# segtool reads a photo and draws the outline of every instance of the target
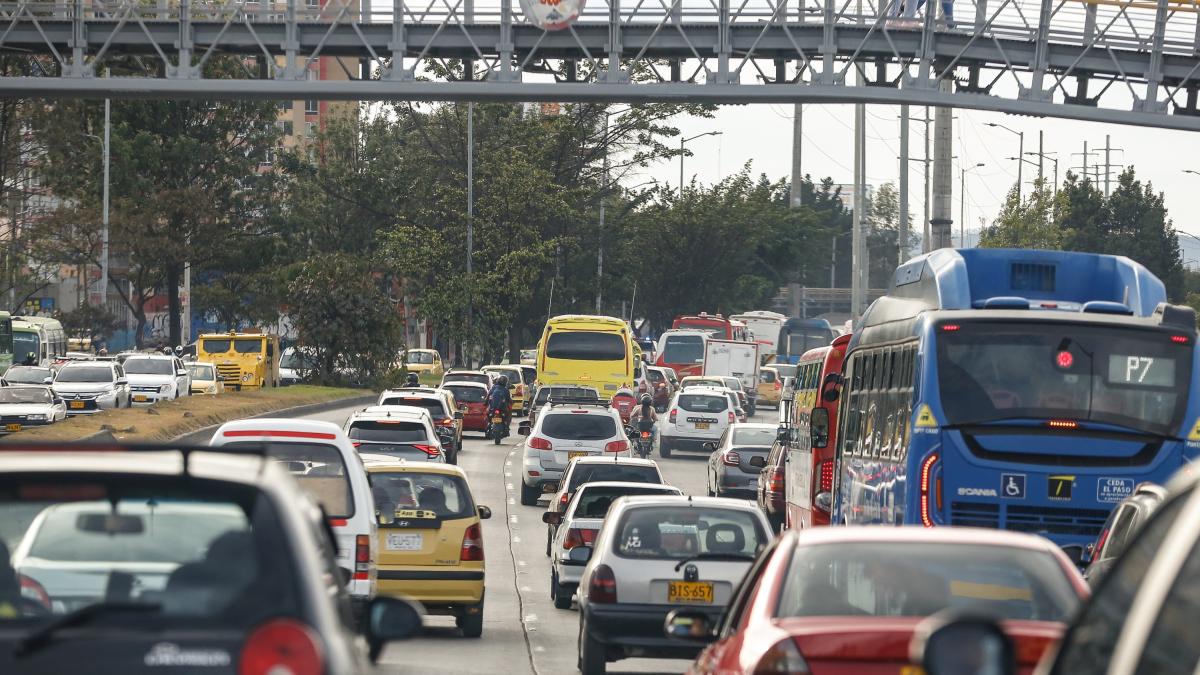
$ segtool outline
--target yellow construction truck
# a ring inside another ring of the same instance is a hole
[[[280,385],[279,362],[280,348],[278,335],[268,334],[247,329],[242,332],[231,331],[227,333],[201,334],[197,346],[197,360],[214,363],[220,378],[227,388],[239,390],[250,388],[275,387]]]

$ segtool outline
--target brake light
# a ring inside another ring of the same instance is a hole
[[[728,414],[728,422],[731,424],[735,422],[735,415],[733,411],[730,411],[726,414]]]
[[[517,396],[523,396],[524,394],[524,388],[523,384],[518,384],[515,388],[515,392]]]
[[[1189,343],[1189,338],[1185,336],[1181,335],[1172,335],[1170,339],[1172,342],[1185,345]]]
[[[447,417],[448,418],[443,418],[437,421],[436,423],[442,426],[453,426],[455,421],[453,418]]]
[[[669,422],[674,425],[676,422],[678,410],[673,408],[669,413]]]
[[[239,675],[266,675],[276,673],[288,673],[292,675],[319,675],[323,670],[324,660],[323,645],[317,633],[308,626],[293,619],[275,619],[258,626],[249,636],[242,647],[238,670]]]
[[[1072,420],[1067,420],[1051,419],[1046,422],[1046,426],[1050,428],[1056,429],[1073,430],[1079,427],[1078,423]]]
[[[474,523],[467,528],[464,534],[460,551],[460,561],[484,561],[484,556],[481,526],[479,523]]]
[[[539,437],[531,437],[527,442],[529,448],[532,449],[549,451],[554,448],[549,440]]]
[[[931,478],[933,467],[937,462],[939,458],[938,453],[933,453],[925,459],[922,463],[920,475],[920,515],[922,523],[925,527],[933,527],[934,523],[932,519],[930,506]]]
[[[811,671],[792,638],[788,637],[778,642],[765,652],[753,669],[753,675],[809,675]]]
[[[774,384],[776,391],[781,391],[782,387],[782,384],[777,379]]]
[[[833,460],[825,460],[820,463],[819,470],[819,492],[832,492],[833,474]]]
[[[359,448],[362,444],[361,442],[357,441],[352,441],[352,446],[356,448]]]
[[[617,603],[617,588],[614,574],[612,568],[604,563],[595,568],[590,579],[588,591],[588,598],[589,602],[606,603]]]
[[[627,440],[618,440],[610,442],[605,445],[604,451],[613,453],[626,452],[629,448],[629,444]]]
[[[732,451],[728,451],[723,455],[722,460],[723,464],[730,466],[740,466],[740,457],[739,453]]]
[[[566,551],[581,546],[591,546],[596,538],[597,530],[590,529],[569,528],[565,537],[563,546]]]
[[[784,491],[784,473],[780,468],[776,468],[772,472],[770,476],[768,488],[769,491],[775,493],[779,493]]]
[[[370,535],[356,535],[355,571],[352,577],[356,580],[365,580],[369,578],[370,553]]]
[[[439,455],[441,451],[439,447],[432,446],[423,444],[414,444],[413,447],[419,450],[424,452],[431,457],[435,457]]]
[[[954,332],[960,330],[960,326],[957,324],[945,324],[940,327],[943,332]]]
[[[319,432],[310,432],[279,430],[230,430],[223,432],[223,436],[228,437],[250,437],[254,436],[296,438],[327,440],[336,440],[336,435],[331,433]]]
[[[560,510],[565,509],[569,502],[571,495],[564,492],[560,498]]]

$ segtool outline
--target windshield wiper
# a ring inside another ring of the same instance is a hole
[[[65,629],[85,624],[96,618],[107,614],[120,613],[156,613],[162,610],[162,603],[128,602],[102,602],[85,606],[66,614],[29,634],[15,644],[13,655],[18,658],[26,657],[48,645],[56,634]]]
[[[699,560],[736,561],[753,561],[756,557],[750,554],[736,553],[701,553],[682,560],[673,568],[677,572],[685,565],[691,562]]]

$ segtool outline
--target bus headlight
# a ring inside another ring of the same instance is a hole
[[[242,382],[247,383],[252,381],[253,377],[252,373],[246,373],[242,375],[241,380]]]

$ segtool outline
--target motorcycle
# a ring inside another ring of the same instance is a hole
[[[636,429],[632,426],[626,426],[626,435],[633,440],[634,449],[638,456],[645,459],[650,456],[652,448],[652,424],[643,426],[639,423],[640,430]]]
[[[508,425],[505,424],[503,411],[497,407],[490,412],[490,421],[486,435],[494,440],[494,444],[499,445],[505,437],[509,435]]]

